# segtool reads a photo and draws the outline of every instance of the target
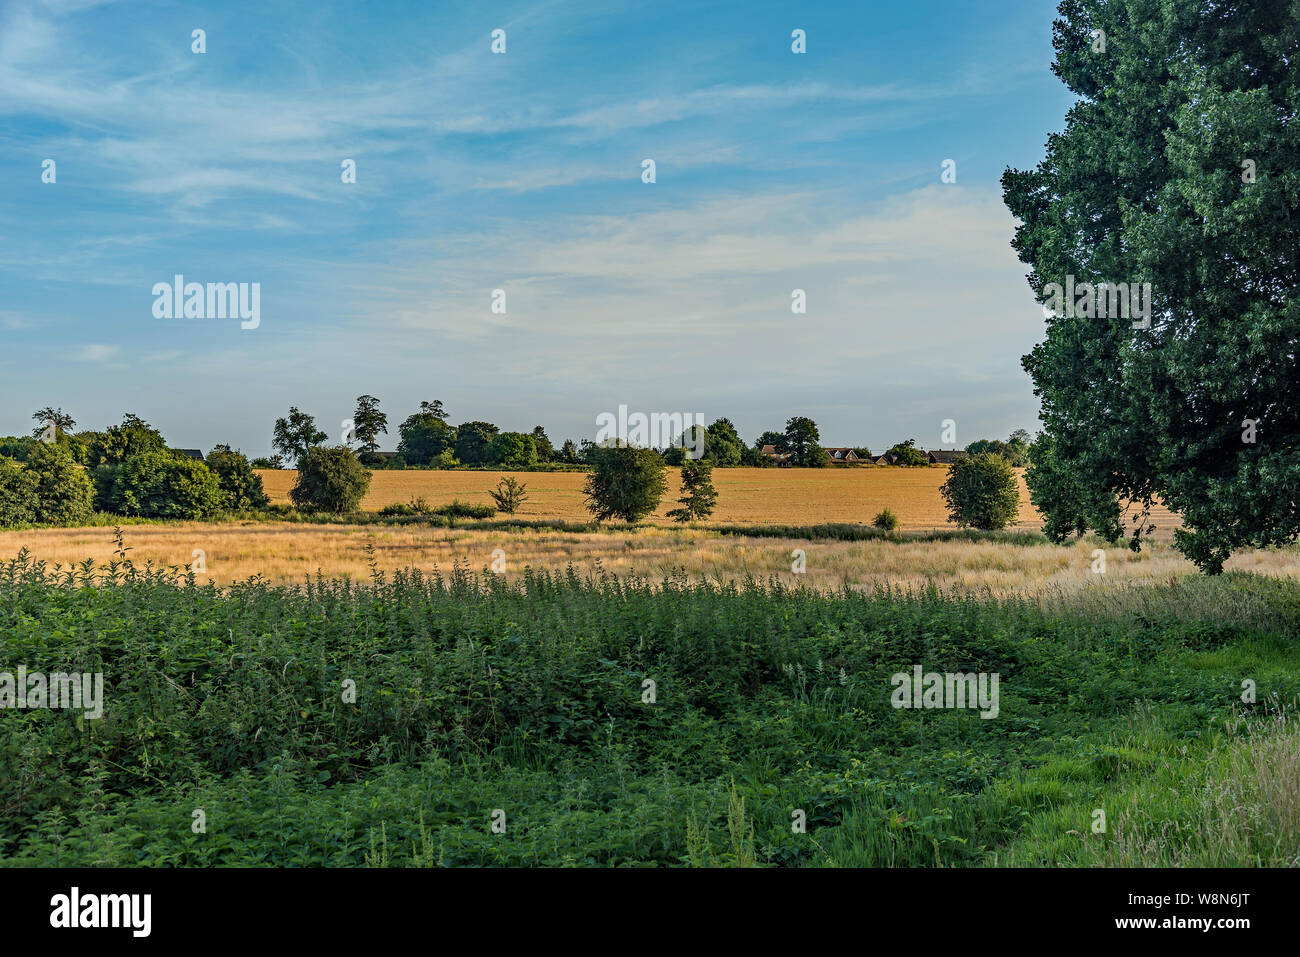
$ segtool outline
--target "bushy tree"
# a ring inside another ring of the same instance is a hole
[[[872,523],[874,527],[884,531],[893,532],[899,527],[899,520],[896,514],[890,508],[885,507],[875,516]]]
[[[246,456],[227,445],[217,445],[206,458],[206,464],[216,477],[225,498],[223,507],[234,510],[265,508],[270,502],[265,493],[261,477],[255,473]]]
[[[561,447],[560,458],[564,463],[572,464],[577,462],[577,447],[571,439],[566,439]]]
[[[502,432],[492,436],[489,442],[487,457],[487,463],[513,469],[526,469],[537,465],[537,453],[533,435],[515,432]]]
[[[554,460],[556,456],[555,450],[543,426],[539,425],[532,430],[532,435],[536,449],[538,462],[548,463]]]
[[[927,454],[916,447],[914,438],[892,446],[887,453],[894,457],[894,464],[902,466],[924,466],[930,464]]]
[[[133,413],[126,413],[120,425],[111,426],[102,433],[82,433],[86,446],[86,462],[91,466],[105,464],[114,465],[134,456],[149,453],[165,453],[168,449],[161,433]]]
[[[372,476],[351,450],[344,446],[332,447],[316,446],[309,449],[300,462],[297,480],[290,493],[291,501],[298,510],[340,513],[356,510],[369,487]]]
[[[497,426],[486,422],[474,421],[457,425],[454,449],[455,457],[462,463],[469,465],[481,465],[489,463],[489,448],[492,438],[499,430]]]
[[[717,492],[712,483],[712,465],[705,459],[689,459],[682,463],[680,472],[682,496],[678,499],[680,506],[667,512],[668,516],[676,521],[684,523],[705,519],[713,513],[717,500]]]
[[[94,499],[94,487],[86,470],[75,463],[69,451],[58,444],[38,442],[29,451],[25,468],[36,480],[35,522],[44,524],[68,526],[83,522],[90,516]]]
[[[0,457],[0,527],[12,527],[36,522],[38,503],[38,476],[6,457]]]
[[[794,416],[787,421],[784,434],[784,448],[791,454],[793,463],[800,466],[808,466],[817,464],[818,452],[822,451],[819,445],[820,437],[818,428],[813,420],[804,416]]]
[[[982,439],[970,443],[966,448],[966,452],[971,455],[987,452],[1001,455],[1014,467],[1026,467],[1029,460],[1029,441],[1028,434],[1023,430],[1017,430],[1006,441]]]
[[[584,487],[588,510],[600,521],[619,518],[629,523],[635,522],[654,512],[666,489],[663,459],[655,450],[622,445],[593,446],[588,449],[587,458],[591,470]]]
[[[742,464],[745,446],[732,422],[726,417],[716,419],[707,429],[705,443],[705,458],[715,467],[734,467]]]
[[[207,518],[224,507],[226,498],[216,475],[202,462],[178,456],[165,451],[144,453],[130,457],[111,469],[112,483],[108,498],[109,510],[126,515],[193,520]]]
[[[282,457],[278,455],[257,457],[252,460],[251,467],[255,469],[280,470],[284,468],[284,463]]]
[[[300,411],[295,407],[291,407],[287,416],[274,420],[272,447],[282,454],[286,460],[295,463],[295,468],[299,467],[303,459],[311,448],[320,446],[329,436],[317,427],[314,417]]]
[[[410,465],[427,465],[433,463],[443,452],[453,449],[456,438],[456,430],[445,422],[445,413],[435,409],[440,403],[421,402],[421,409],[407,418],[398,428],[400,438],[397,450]]]
[[[1300,359],[1300,272],[1296,244],[1300,191],[1294,158],[1300,154],[1300,42],[1294,2],[1280,0],[1220,4],[1195,0],[1064,0],[1054,26],[1055,72],[1078,98],[1036,169],[1003,173],[1005,204],[1020,222],[1013,245],[1030,269],[1030,287],[1056,314],[1046,318],[1046,338],[1022,360],[1040,399],[1044,430],[1053,440],[1052,461],[1089,493],[1137,505],[1134,545],[1140,544],[1145,511],[1160,500],[1182,518],[1175,545],[1205,572],[1218,573],[1234,548],[1282,545],[1300,535]],[[1088,310],[1085,285],[1151,283],[1150,310]],[[1066,285],[1073,276],[1076,303],[1047,292],[1048,284]],[[1068,528],[1077,514],[1061,516],[1056,525]],[[1104,52],[1098,51],[1096,30],[1105,34]]]
[[[984,530],[1000,529],[1015,521],[1019,507],[1019,492],[1014,470],[1003,456],[991,453],[960,457],[950,466],[947,478],[939,490],[949,509],[950,519],[962,527],[969,526]]]

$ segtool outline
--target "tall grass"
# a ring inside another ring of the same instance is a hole
[[[1091,606],[892,589],[819,591],[752,579],[731,583],[527,570],[515,581],[457,566],[443,573],[371,571],[363,582],[314,578],[295,589],[253,578],[222,589],[181,571],[134,563],[123,543],[112,563],[53,568],[24,555],[0,567],[0,669],[104,672],[107,687],[102,721],[50,710],[0,713],[0,861],[43,864],[254,865],[958,865],[1223,861],[1241,864],[1294,863],[1283,852],[1296,833],[1294,732],[1263,732],[1300,692],[1296,585],[1243,575],[1148,589],[1138,605]],[[969,711],[909,711],[890,707],[891,675],[917,664],[926,670],[1000,673],[1000,716],[988,721]],[[1199,828],[1233,808],[1250,824],[1214,845],[1166,839],[1168,827]],[[1108,833],[1083,839],[1094,807],[1110,807]],[[1258,683],[1260,705],[1239,701],[1244,677]],[[190,829],[196,809],[206,814],[206,833]],[[490,829],[495,811],[504,812],[505,833]]]

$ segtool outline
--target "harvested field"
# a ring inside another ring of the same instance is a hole
[[[719,506],[710,521],[719,524],[811,525],[825,523],[869,523],[882,508],[889,507],[898,515],[902,528],[914,530],[950,527],[939,489],[946,477],[947,466],[917,467],[860,466],[819,469],[777,469],[735,468],[714,470]],[[490,471],[456,471],[394,470],[375,472],[362,508],[374,511],[391,504],[403,504],[420,495],[434,506],[447,504],[456,499],[477,504],[492,504],[488,493],[504,475],[514,474],[527,485],[529,498],[517,516],[526,519],[589,521],[582,494],[586,473],[566,472],[513,473]],[[260,470],[266,491],[273,501],[286,503],[297,473],[289,470]],[[1031,504],[1022,473],[1020,477],[1021,507],[1017,528],[1040,528],[1043,521]],[[666,516],[679,494],[677,469],[668,469],[668,491],[653,521],[671,524]],[[1178,524],[1178,519],[1162,507],[1151,517],[1164,537]]]

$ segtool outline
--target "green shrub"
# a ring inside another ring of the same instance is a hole
[[[91,515],[95,494],[95,490],[87,471],[75,463],[70,452],[62,445],[39,442],[29,450],[26,468],[37,479],[35,521],[44,524],[67,526],[86,520]]]
[[[202,462],[165,452],[149,452],[129,457],[112,471],[112,489],[108,497],[108,510],[122,514],[157,518],[194,519],[206,518],[223,508],[226,498],[217,476]]]
[[[356,510],[370,485],[371,475],[349,448],[316,446],[307,450],[299,464],[297,481],[289,494],[294,506],[303,511],[347,512]]]
[[[236,510],[244,510],[264,508],[270,503],[265,493],[261,477],[255,473],[247,457],[240,452],[232,450],[228,445],[218,445],[207,455],[206,464],[216,476],[224,497],[224,508]]]
[[[36,475],[6,457],[0,457],[0,527],[10,527],[35,523],[38,503],[37,493],[38,479]]]
[[[872,523],[874,527],[886,531],[893,531],[897,529],[899,525],[899,520],[896,514],[886,506],[875,517]]]
[[[1019,491],[1014,470],[1005,458],[992,452],[960,457],[950,466],[948,476],[940,491],[949,509],[950,519],[962,527],[970,526],[982,530],[1001,530],[1016,519],[1019,508]]]

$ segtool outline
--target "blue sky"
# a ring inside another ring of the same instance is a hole
[[[1036,426],[1036,403],[1019,359],[1042,335],[1042,317],[1009,244],[1014,223],[999,199],[1002,168],[1033,166],[1071,101],[1050,70],[1053,5],[1025,0],[916,0],[907,4],[631,3],[188,4],[0,1],[0,434],[28,432],[35,408],[61,405],[84,428],[101,428],[134,411],[183,448],[228,442],[254,455],[268,452],[273,419],[296,404],[334,436],[362,392],[381,398],[395,448],[397,424],[424,399],[442,399],[454,423],[480,418],[517,431],[544,424],[553,440],[594,438],[596,415],[619,407],[731,417],[747,441],[798,413],[817,420],[824,444],[884,446],[908,437],[937,448],[942,419],[956,420],[958,444]],[[237,320],[154,318],[152,286],[179,273],[194,282],[260,282],[261,325],[243,330]],[[791,291],[806,290],[807,314],[791,314]],[[506,315],[490,312],[492,289],[506,290]],[[806,30],[807,54],[791,53],[793,29]],[[506,54],[491,53],[491,31],[506,30]],[[943,160],[956,160],[957,183],[940,182]],[[356,184],[341,182],[342,160],[356,160]],[[642,183],[642,159],[655,159],[657,182]],[[206,53],[192,53],[192,30],[206,31]],[[44,159],[56,161],[56,183],[41,182]]]

